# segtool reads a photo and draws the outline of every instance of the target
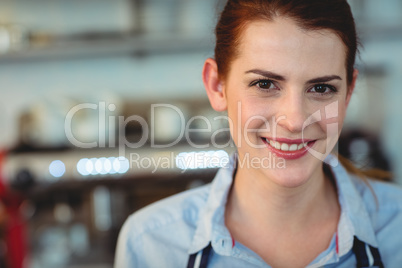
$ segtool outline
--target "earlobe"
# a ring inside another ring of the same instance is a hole
[[[209,58],[205,61],[202,73],[203,82],[211,105],[214,110],[219,111],[225,111],[227,108],[227,103],[226,99],[225,90],[223,89],[223,85],[219,78],[217,64],[215,60],[211,58]]]
[[[348,87],[348,90],[346,98],[346,105],[348,106],[349,103],[352,95],[355,88],[357,79],[359,72],[357,69],[354,69],[352,80],[352,81]]]

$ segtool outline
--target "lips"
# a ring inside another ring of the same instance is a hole
[[[263,141],[271,151],[279,157],[287,159],[295,159],[299,158],[303,156],[307,153],[308,149],[314,146],[315,140],[303,140],[297,139],[299,140],[279,139],[273,140],[268,138],[262,137]]]

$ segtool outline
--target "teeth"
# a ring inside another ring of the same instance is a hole
[[[294,151],[298,150],[298,145],[297,144],[293,144],[289,147],[289,151]]]
[[[266,139],[267,143],[271,145],[273,147],[279,150],[284,151],[294,151],[302,149],[302,148],[307,146],[308,143],[307,142],[299,144],[294,144],[280,143],[276,141],[271,141]]]
[[[305,146],[304,144],[299,144],[298,146],[298,150],[299,150]]]
[[[280,148],[281,148],[282,151],[288,151],[289,149],[289,145],[285,143],[282,143]]]
[[[276,142],[275,144],[275,148],[279,150],[280,150],[281,146],[279,142]]]

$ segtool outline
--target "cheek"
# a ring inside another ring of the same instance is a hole
[[[227,112],[229,123],[230,132],[231,136],[235,143],[236,144],[237,144],[238,136],[238,131],[235,131],[239,129],[241,122],[240,120],[239,122],[239,111],[238,102],[237,100],[232,98],[233,99],[228,99],[228,107]]]
[[[248,129],[246,130],[254,129],[269,128],[270,121],[272,114],[272,107],[271,103],[267,103],[266,101],[255,100],[254,98],[249,98],[251,99],[246,99],[242,102],[241,109],[239,116],[241,119],[241,125],[242,129]]]
[[[238,99],[234,99],[230,100],[228,107],[228,114],[231,123],[230,126],[232,138],[234,139],[235,143],[240,139],[244,139],[244,135],[252,136],[253,130],[264,131],[269,130],[269,112],[266,108],[265,109],[266,105],[257,105],[255,101],[251,99],[243,98],[242,100]]]
[[[327,136],[339,136],[340,133],[342,129],[344,120],[346,113],[346,107],[344,103],[335,102],[332,106],[332,104],[328,105],[323,109],[321,109],[321,115],[323,116],[323,120],[318,121],[319,126],[323,132],[327,133]]]
[[[339,112],[338,121],[337,119],[339,133],[340,135],[341,129],[342,131],[344,121],[346,114],[346,107],[343,107],[343,108],[339,110]]]

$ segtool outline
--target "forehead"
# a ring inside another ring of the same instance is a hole
[[[325,75],[336,73],[339,75],[346,76],[346,50],[342,41],[336,34],[329,30],[303,30],[290,19],[278,18],[273,21],[259,20],[248,23],[243,32],[240,41],[238,56],[234,61],[241,61],[242,66],[256,68],[261,68],[270,70],[274,70],[284,75],[299,75],[305,77]]]

